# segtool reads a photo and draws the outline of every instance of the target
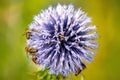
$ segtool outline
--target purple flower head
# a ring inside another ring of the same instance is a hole
[[[78,73],[78,70],[82,71],[86,66],[84,62],[84,61],[89,62],[91,62],[93,58],[94,53],[93,50],[97,48],[97,43],[94,41],[97,37],[97,33],[93,31],[96,29],[96,26],[90,26],[91,18],[86,15],[87,14],[80,9],[76,10],[75,10],[73,5],[67,5],[69,6],[59,4],[55,7],[51,7],[51,6],[47,9],[42,11],[41,13],[34,17],[34,21],[29,25],[29,30],[28,28],[29,34],[29,35],[27,39],[27,46],[29,46],[29,48],[33,50],[33,52],[31,51],[32,55],[31,56],[34,62],[35,60],[36,64],[43,65],[43,70],[47,68],[49,69],[49,73],[52,74],[57,74],[55,75],[61,74],[65,76],[69,75],[70,73],[74,73],[74,74]]]

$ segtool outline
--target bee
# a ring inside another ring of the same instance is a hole
[[[83,69],[84,70],[86,67],[83,63],[81,64],[83,68],[82,70],[79,68],[78,67],[76,74],[75,72],[75,76],[79,75]]]
[[[34,32],[38,32],[39,34],[39,31],[34,29],[29,29],[31,30],[26,30],[25,34],[27,39],[31,39],[29,38],[33,35],[30,33]]]
[[[25,47],[26,52],[32,55],[35,55],[36,51],[37,52],[39,51],[35,48]]]
[[[76,75],[80,74],[81,71],[83,71],[79,68],[78,67],[76,74],[75,72],[75,76],[78,76]]]
[[[23,36],[26,36],[27,39],[30,39],[31,34],[31,30],[29,30],[26,28],[24,33]]]
[[[32,60],[36,65],[36,59],[38,59],[34,56],[36,56],[35,53],[39,51],[35,48],[25,47],[25,49],[28,55],[28,52],[31,56],[32,54]]]
[[[31,31],[27,30],[25,34],[27,39],[30,39],[31,35]]]

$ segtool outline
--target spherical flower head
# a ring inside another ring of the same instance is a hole
[[[55,75],[61,74],[64,76],[66,76],[70,74],[70,73],[79,74],[85,67],[86,69],[85,61],[87,62],[91,62],[93,59],[94,54],[93,50],[97,48],[97,44],[95,41],[96,37],[97,39],[97,34],[94,30],[96,29],[96,26],[92,26],[90,25],[91,21],[91,18],[87,16],[87,14],[80,9],[76,10],[75,10],[73,5],[71,4],[67,6],[65,5],[58,4],[56,7],[51,7],[51,6],[47,9],[42,11],[41,13],[34,17],[34,21],[29,25],[29,28],[27,32],[26,31],[27,41],[27,49],[30,54],[31,58],[36,64],[43,65],[43,70],[47,68],[48,69],[50,74],[57,74]]]

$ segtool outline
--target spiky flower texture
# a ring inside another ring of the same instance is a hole
[[[96,29],[96,26],[92,26],[90,25],[91,21],[91,18],[87,16],[87,14],[80,9],[76,10],[75,10],[73,5],[71,4],[67,6],[65,5],[58,4],[56,7],[51,7],[51,6],[47,9],[42,11],[41,13],[34,17],[34,21],[29,25],[29,28],[27,32],[26,31],[27,43],[27,51],[29,52],[32,59],[36,64],[43,65],[43,70],[47,68],[48,69],[50,74],[57,74],[55,75],[61,74],[64,76],[66,76],[70,74],[71,73],[78,74],[85,68],[86,68],[85,62],[91,62],[93,58],[94,53],[93,50],[97,48],[97,44],[94,40],[97,38],[97,34],[94,30]]]

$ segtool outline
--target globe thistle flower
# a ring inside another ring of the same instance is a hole
[[[90,25],[91,21],[91,18],[87,16],[87,14],[80,9],[76,10],[75,10],[73,5],[71,4],[67,6],[65,5],[58,4],[56,7],[51,7],[51,6],[47,9],[42,11],[41,13],[34,17],[34,21],[29,25],[29,28],[27,32],[26,33],[27,41],[27,45],[26,49],[30,54],[31,58],[36,64],[43,65],[43,70],[47,68],[48,69],[50,74],[57,74],[55,75],[61,74],[64,76],[66,76],[70,74],[70,73],[79,74],[85,67],[86,69],[85,61],[87,62],[91,62],[93,59],[94,54],[93,50],[97,48],[97,43],[94,41],[97,37],[97,33],[93,31],[96,29],[96,26],[92,26]]]

